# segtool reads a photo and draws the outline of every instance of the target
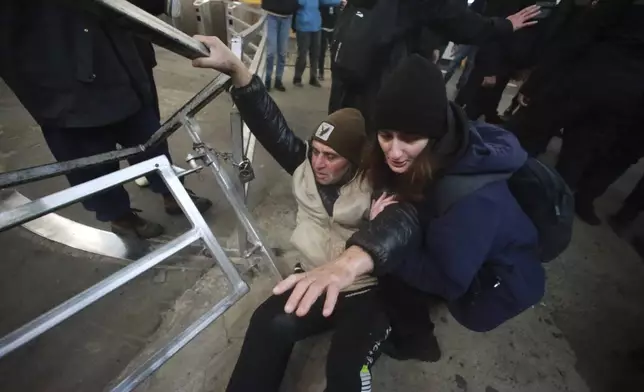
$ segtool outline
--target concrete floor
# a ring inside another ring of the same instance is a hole
[[[539,391],[607,392],[644,390],[644,367],[630,353],[644,346],[644,310],[641,305],[644,294],[644,264],[628,244],[613,234],[608,227],[591,227],[577,221],[572,245],[562,257],[548,265],[548,291],[542,303],[491,333],[474,334],[459,326],[441,306],[433,311],[444,356],[437,364],[393,361],[383,356],[374,370],[374,391]],[[176,329],[177,321],[193,317],[220,293],[206,288],[219,284],[216,272],[201,260],[193,261],[194,271],[172,273],[165,283],[154,283],[154,273],[142,277],[117,294],[63,324],[33,343],[0,361],[0,391],[98,391],[119,375],[129,362],[139,360],[144,349]],[[0,249],[11,251],[3,253],[0,278],[0,333],[5,333],[76,292],[114,271],[116,266],[112,261],[54,247],[17,229],[0,234]],[[205,331],[138,389],[149,391],[222,391],[233,365],[250,312],[268,294],[273,281],[261,275],[251,280],[251,294]],[[251,187],[251,204],[269,245],[288,248],[288,234],[294,223],[293,204],[288,177],[262,148],[258,148],[254,165],[257,176]],[[45,163],[53,160],[33,122],[5,86],[0,83],[0,164],[10,169]],[[210,72],[192,69],[186,61],[160,49],[156,74],[163,116],[169,115],[215,75]],[[289,87],[292,69],[286,69],[287,93],[273,94],[293,129],[305,138],[325,116],[330,82],[323,82],[323,89]],[[303,343],[296,350],[285,382],[284,391],[321,391],[323,387],[323,364],[326,336]],[[218,202],[206,218],[218,238],[225,239],[234,225],[234,216],[211,179],[206,174],[188,179],[188,187]],[[221,96],[201,113],[205,141],[225,151],[229,143],[228,113],[231,103],[228,96]],[[165,224],[174,235],[187,228],[187,221],[166,217],[156,196],[135,186],[128,186],[135,207],[144,207],[144,216]],[[596,204],[602,217],[615,210],[643,170],[635,166]],[[20,191],[33,198],[67,187],[65,179],[57,178],[21,187]],[[187,136],[179,133],[171,138],[171,150],[177,163],[192,149]],[[92,225],[101,226],[77,204],[62,211],[62,215]]]

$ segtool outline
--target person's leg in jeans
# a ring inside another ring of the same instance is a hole
[[[470,45],[458,45],[453,58],[448,67],[444,76],[445,83],[449,82],[449,81],[455,72],[460,66],[463,60],[468,57],[468,53],[471,47]],[[468,61],[469,64],[469,58]]]
[[[138,113],[121,122],[111,126],[117,142],[124,147],[133,147],[145,143],[159,128],[159,121],[155,111],[151,106],[147,105],[142,108]],[[182,214],[181,209],[163,181],[157,173],[147,175],[151,190],[163,196],[166,212],[172,215]],[[127,161],[132,165],[164,154],[172,164],[172,159],[170,155],[167,141],[164,141],[157,146],[131,158]],[[212,202],[205,198],[199,197],[190,191],[191,198],[200,212],[204,212],[212,206]]]
[[[47,126],[42,126],[43,135],[53,155],[58,162],[62,162],[108,152],[116,149],[116,136],[109,127],[71,128],[62,128]],[[83,206],[89,211],[95,212],[97,220],[104,222],[116,221],[131,211],[129,196],[121,184],[82,201]],[[113,172],[119,169],[119,163],[115,162],[70,172],[66,176],[71,186],[78,185]]]
[[[308,32],[297,31],[296,34],[297,45],[297,49],[298,53],[295,66],[295,70],[293,82],[297,87],[302,87],[302,76],[306,67],[307,54],[311,45],[312,33]]]
[[[255,310],[249,324],[240,354],[227,387],[226,392],[278,392],[288,361],[295,343],[305,338],[325,332],[332,328],[332,320],[334,316],[327,318],[322,315],[323,299],[316,302],[305,317],[299,317],[294,314],[288,314],[284,312],[284,307],[291,291],[278,296],[271,296]]]
[[[326,54],[331,44],[331,40],[333,35],[332,31],[321,30],[321,39],[320,52],[318,66],[318,76],[319,80],[324,80]],[[333,57],[330,58],[333,59]]]
[[[277,36],[277,61],[275,83],[275,88],[283,92],[286,90],[282,82],[286,61],[289,44],[289,36],[292,20],[292,16],[280,17],[279,20]]]
[[[321,30],[316,32],[312,33],[311,37],[309,53],[310,59],[310,78],[309,83],[314,86],[321,87],[317,79],[318,74],[318,70],[320,51],[321,34]]]
[[[376,292],[377,288],[373,288],[365,293],[356,292],[342,294],[334,312],[335,316],[333,322],[334,331],[326,363],[327,392],[346,392],[371,391],[372,381],[371,368],[380,355],[382,344],[387,338],[391,329],[385,309]]]
[[[272,78],[275,56],[278,55],[280,21],[278,16],[270,14],[267,14],[266,21],[266,35],[267,33],[266,42],[267,47],[266,62],[265,87],[270,90],[272,83]],[[279,63],[279,57],[278,59],[278,65]]]

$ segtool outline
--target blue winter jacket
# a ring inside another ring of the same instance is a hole
[[[506,180],[489,184],[460,199],[442,215],[432,217],[430,200],[409,210],[404,209],[404,203],[395,208],[388,207],[370,224],[369,229],[358,231],[346,245],[358,245],[370,253],[374,260],[376,275],[393,274],[408,284],[421,290],[445,298],[452,314],[463,326],[475,331],[489,331],[535,304],[543,297],[545,285],[545,274],[537,252],[537,232],[532,222],[523,211],[508,188]],[[459,160],[448,170],[446,174],[513,173],[526,162],[527,155],[513,135],[502,129],[486,123],[469,123],[469,145]]]
[[[319,8],[322,6],[336,6],[340,4],[340,0],[298,0],[299,8],[296,15],[295,24],[296,31],[303,32],[316,32],[321,30],[322,26],[322,22]]]

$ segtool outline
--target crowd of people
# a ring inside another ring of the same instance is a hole
[[[290,240],[305,258],[254,312],[227,391],[278,391],[295,342],[333,329],[326,371],[328,392],[371,391],[372,367],[382,353],[399,360],[439,361],[442,353],[429,314],[430,302],[444,302],[455,319],[470,331],[489,331],[528,310],[544,296],[546,276],[543,265],[566,249],[572,229],[571,210],[589,224],[599,224],[592,202],[643,153],[639,129],[644,92],[644,3],[640,0],[566,0],[539,3],[527,0],[475,0],[471,7],[461,0],[297,0],[266,0],[268,46],[266,78],[260,81],[217,37],[196,37],[210,48],[210,56],[194,60],[193,66],[215,69],[232,77],[231,95],[246,125],[292,179],[293,195],[297,203],[297,223]],[[22,3],[10,0],[0,8],[0,73],[41,126],[52,152],[61,161],[142,142],[160,123],[152,70],[155,61],[150,46],[117,27],[98,21],[95,17],[49,1]],[[273,88],[284,92],[283,76],[291,27],[296,31],[298,48],[293,83],[301,87],[308,56],[310,68],[309,83],[316,87],[325,76],[325,52],[331,50],[331,88],[328,117],[305,140],[296,136],[268,92]],[[135,219],[124,190],[116,187],[110,195],[85,201],[85,206],[118,230],[124,218]],[[644,179],[609,222],[618,232],[627,227],[644,207]],[[552,136],[564,136],[556,171],[537,161]],[[445,76],[436,63],[448,40],[461,45]],[[510,108],[500,115],[498,105],[511,79],[524,81]],[[445,85],[466,58],[467,65],[459,80],[455,103],[448,99]],[[107,167],[67,176],[74,185],[117,168]],[[12,21],[28,10],[32,25],[18,27]],[[153,236],[134,219],[129,225],[140,236]],[[209,208],[209,201],[192,195],[200,210]],[[152,154],[168,154],[166,143]],[[175,208],[167,199],[166,210]]]
[[[285,93],[286,88],[282,82],[289,44],[290,33],[291,29],[296,32],[297,52],[293,82],[296,87],[303,87],[302,79],[307,63],[307,57],[310,65],[309,84],[315,87],[321,87],[319,81],[325,79],[326,55],[331,44],[337,16],[346,4],[346,0],[263,0],[262,7],[267,13],[267,53],[266,70],[264,83],[269,91],[274,88]],[[273,74],[275,66],[275,80],[273,85]]]

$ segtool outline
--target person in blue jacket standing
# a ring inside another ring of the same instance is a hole
[[[310,65],[310,75],[309,84],[316,87],[321,86],[317,78],[320,49],[322,24],[322,20],[320,12],[320,7],[329,6],[338,6],[341,0],[298,0],[299,4],[299,8],[296,15],[295,24],[298,53],[295,68],[295,73],[293,82],[296,87],[303,87],[302,78],[306,65],[306,59],[308,54]]]

